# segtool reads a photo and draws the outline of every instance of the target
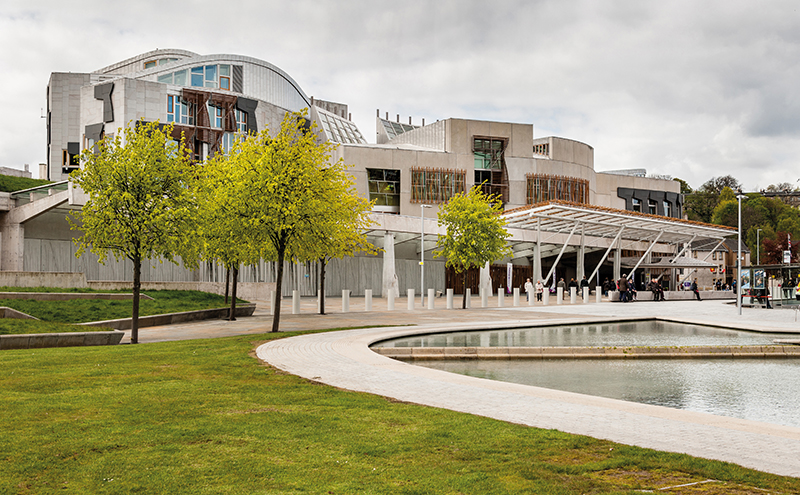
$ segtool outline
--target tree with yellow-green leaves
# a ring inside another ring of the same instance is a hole
[[[307,127],[306,112],[286,114],[279,131],[273,136],[266,130],[242,140],[226,155],[210,162],[203,177],[210,182],[204,194],[214,193],[216,199],[204,199],[202,211],[209,211],[220,205],[214,215],[202,214],[201,218],[219,222],[219,227],[204,227],[209,232],[216,232],[221,247],[225,238],[237,246],[229,248],[231,263],[248,261],[257,252],[262,259],[277,262],[276,293],[272,331],[278,331],[280,322],[280,295],[282,290],[284,261],[303,261],[346,255],[369,247],[363,235],[370,203],[353,194],[351,180],[341,159],[331,163],[330,156],[336,144],[319,141],[312,128]],[[208,234],[203,234],[206,254],[222,257],[220,249],[212,247]]]
[[[85,206],[70,219],[71,229],[84,232],[75,242],[79,246],[76,255],[80,256],[87,250],[97,255],[102,264],[112,254],[116,259],[127,258],[133,263],[133,298],[131,343],[138,343],[138,321],[142,262],[159,258],[174,262],[179,254],[189,266],[196,261],[197,252],[187,233],[194,231],[195,218],[194,171],[182,141],[178,143],[171,138],[172,127],[142,121],[129,125],[111,138],[102,140],[96,150],[86,149],[81,155],[82,168],[71,174],[71,180],[89,196]]]
[[[434,257],[445,257],[447,267],[452,267],[456,273],[463,273],[465,289],[461,307],[466,309],[466,271],[473,267],[483,267],[486,263],[506,256],[511,252],[505,240],[511,235],[505,229],[506,221],[499,215],[503,212],[501,200],[497,197],[483,193],[478,185],[468,191],[457,194],[441,207],[438,216],[438,225],[446,228],[446,234],[438,236],[437,243],[438,249],[434,251]]]

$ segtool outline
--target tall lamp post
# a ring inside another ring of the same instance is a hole
[[[421,283],[421,304],[424,309],[425,286],[424,279],[424,212],[425,208],[432,208],[433,205],[421,204],[421,229],[420,252]]]
[[[763,229],[757,229],[757,265],[760,265],[760,233]]]
[[[741,282],[742,278],[741,276],[742,260],[742,221],[741,208],[742,200],[747,198],[739,189],[736,197],[738,201],[738,243],[736,284],[737,288],[737,307],[738,313],[741,317],[742,311],[742,290],[743,290]]]

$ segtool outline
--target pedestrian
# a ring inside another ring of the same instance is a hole
[[[697,300],[701,301],[697,283],[697,279],[695,278],[692,283],[691,286],[691,290],[694,294]]]
[[[570,283],[569,281],[568,287],[570,295],[572,294],[572,289],[574,288],[577,295],[578,289],[578,282],[573,278],[571,278]]]
[[[537,301],[541,302],[544,288],[544,286],[541,280],[537,280],[535,287]]]
[[[533,285],[530,278],[526,278],[528,279],[524,285],[524,289],[526,294],[526,301],[530,301],[530,294],[533,290]]]
[[[562,289],[562,298],[565,297],[566,293],[566,285],[564,281],[564,278],[562,277],[557,284],[557,289],[560,288]]]
[[[583,293],[583,289],[585,288],[589,288],[590,286],[585,274],[580,282],[580,285],[581,293]],[[591,288],[589,291],[590,295],[591,293]]]
[[[609,291],[611,290],[610,287],[610,283],[608,278],[607,276],[604,280],[602,288],[604,297],[608,297]]]
[[[620,302],[628,302],[628,281],[624,273],[617,283],[620,294]]]

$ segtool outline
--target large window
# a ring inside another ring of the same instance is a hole
[[[247,113],[237,108],[235,111],[235,115],[236,121],[237,131],[246,134],[247,132]]]
[[[480,187],[484,193],[499,196],[504,204],[507,200],[507,178],[504,157],[505,139],[481,138],[474,138],[473,143],[474,165],[474,181],[475,185]]]
[[[434,203],[442,203],[447,201],[452,197],[457,194],[465,191],[465,171],[460,170],[419,168],[411,168],[411,181],[412,185],[411,198],[411,202]]]
[[[180,86],[202,87],[216,89],[231,90],[231,65],[227,64],[220,64],[218,65],[210,65],[195,67],[166,74],[162,74],[158,76],[158,82],[168,84],[172,84]]]
[[[218,128],[222,128],[223,114],[223,109],[220,107],[214,106],[210,104],[207,104],[209,119],[210,127]]]
[[[540,174],[527,174],[527,204],[535,204],[548,201],[557,200],[585,204],[589,204],[589,181],[577,178]]]
[[[371,201],[375,201],[374,211],[399,213],[400,209],[400,170],[367,169],[369,190],[369,197]]]
[[[195,123],[195,109],[194,105],[181,100],[179,96],[173,95],[168,95],[167,100],[167,121],[177,123],[175,124],[194,125]]]

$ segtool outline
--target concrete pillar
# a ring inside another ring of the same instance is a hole
[[[590,292],[588,287],[583,287],[582,290],[582,294],[583,302],[584,304],[588,304],[589,300],[589,292]]]
[[[365,303],[365,311],[368,312],[372,311],[372,289],[365,289],[364,293]]]
[[[498,306],[500,308],[504,307],[504,290],[506,290],[502,287],[500,287],[499,286],[497,295],[498,301],[497,300]]]
[[[563,301],[564,293],[563,288],[559,287],[558,286],[556,294],[557,296],[557,305],[561,305]]]
[[[346,289],[342,290],[342,312],[344,313],[348,313],[349,311],[349,302],[350,290]]]
[[[602,299],[602,291],[600,287],[598,287],[596,291],[596,303],[601,303]]]
[[[292,314],[300,314],[300,294],[298,290],[293,290],[292,293]]]
[[[466,291],[465,305],[467,309],[471,308],[471,289],[467,288]]]
[[[545,288],[543,292],[543,305],[545,306],[549,305],[549,299],[550,293],[548,288]]]
[[[530,306],[534,306],[536,297],[536,293],[534,288],[534,291],[529,294],[529,297],[527,301],[527,305]]]
[[[516,307],[520,306],[520,288],[516,286],[513,290],[513,306]]]
[[[387,232],[384,236],[383,270],[382,289],[381,296],[388,299],[390,293],[399,298],[399,285],[395,267],[394,240],[394,234]]]
[[[270,302],[269,313],[270,315],[274,315],[275,304],[276,300],[276,291],[271,289],[270,294],[270,299],[269,297]]]
[[[450,288],[449,288],[447,289],[446,290],[446,308],[449,309],[453,309],[454,289]]]
[[[389,291],[387,294],[387,310],[392,311],[395,309],[395,296],[394,291]]]
[[[488,296],[489,290],[482,288],[481,287],[480,291],[481,303],[481,307],[484,308],[488,307]]]
[[[577,288],[575,287],[571,287],[569,288],[570,298],[570,304],[575,304],[577,299]]]
[[[414,310],[415,308],[415,302],[414,289],[408,289],[407,292],[407,299],[408,297],[407,308],[409,310]]]
[[[0,268],[4,271],[23,271],[24,235],[24,225],[20,223],[12,223],[10,224],[3,224],[0,233]]]
[[[621,278],[621,249],[618,248],[614,250],[613,271],[614,275],[614,280],[615,282]]]
[[[427,292],[428,302],[427,309],[431,310],[435,309],[435,289],[431,288],[429,288]]]

